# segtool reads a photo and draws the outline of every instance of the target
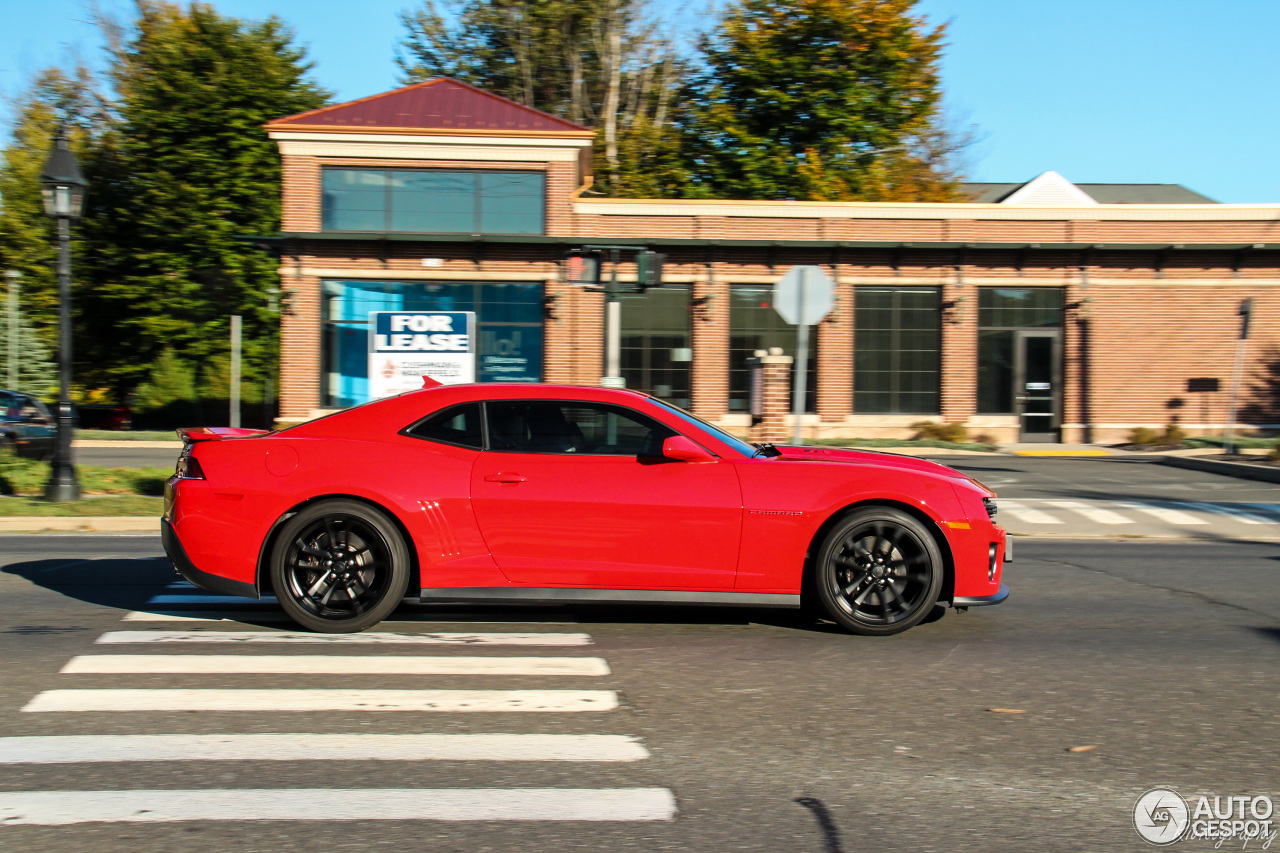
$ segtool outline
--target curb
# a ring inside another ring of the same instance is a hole
[[[1280,468],[1265,467],[1256,464],[1183,456],[1161,456],[1158,461],[1168,466],[1266,482],[1280,483]]]
[[[61,516],[9,516],[0,518],[0,533],[15,532],[43,532],[52,531],[75,532],[132,532],[159,533],[159,518],[150,516],[81,517]]]

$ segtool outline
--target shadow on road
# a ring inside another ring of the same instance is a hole
[[[266,627],[294,627],[291,622],[282,622],[280,609],[245,598],[244,604],[148,604],[149,600],[178,579],[166,558],[153,558],[41,559],[14,563],[3,567],[2,571],[78,601],[125,611],[180,612],[187,611],[224,612],[237,622]],[[792,609],[684,606],[576,604],[570,607],[549,607],[545,605],[477,605],[453,604],[407,603],[392,614],[387,621],[447,622],[451,623],[546,622],[565,617],[583,623],[610,624],[701,625],[743,626],[753,624],[821,634],[848,634],[842,628]],[[937,604],[921,624],[933,623],[944,617],[947,609]]]

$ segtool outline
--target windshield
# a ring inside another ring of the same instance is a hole
[[[751,457],[757,454],[757,447],[734,436],[669,403],[655,398],[651,398],[653,402],[690,425],[738,451],[745,457]]]

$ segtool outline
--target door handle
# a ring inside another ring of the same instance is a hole
[[[495,474],[488,474],[483,477],[486,482],[505,483],[509,483],[514,484],[523,482],[527,479],[519,474],[511,473],[497,473]]]

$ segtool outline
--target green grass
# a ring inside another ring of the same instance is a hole
[[[150,516],[158,518],[163,513],[163,497],[130,496],[105,496],[64,503],[52,503],[38,497],[0,497],[0,517],[31,516],[71,516],[75,517],[116,516]]]
[[[1243,437],[1235,437],[1232,442],[1239,448],[1259,448],[1272,449],[1277,447],[1277,439],[1273,438]],[[1188,447],[1199,448],[1221,448],[1224,442],[1222,437],[1192,437],[1184,440],[1183,444]]]
[[[847,439],[824,439],[806,440],[806,445],[857,448],[899,448],[920,447],[954,449],[976,451],[996,451],[996,446],[980,443],[962,443],[925,439],[887,439],[865,438],[849,438]]]
[[[171,441],[176,442],[180,440],[175,431],[149,431],[145,430],[133,431],[98,430],[76,429],[74,437],[79,440],[112,441]]]
[[[146,468],[107,468],[95,466],[77,466],[76,470],[82,494],[94,495],[162,496],[164,482],[172,473],[172,469],[152,467]],[[50,473],[50,464],[21,458],[5,453],[0,456],[0,495],[41,496]]]

